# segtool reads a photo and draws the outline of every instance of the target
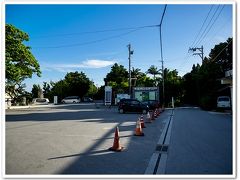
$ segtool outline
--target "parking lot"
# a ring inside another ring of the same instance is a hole
[[[146,127],[143,129],[145,136],[142,137],[134,136],[136,125],[136,121],[141,114],[131,113],[119,114],[116,107],[109,108],[102,106],[96,106],[94,103],[82,104],[47,106],[14,110],[6,110],[6,175],[23,174],[144,174],[150,159],[156,148],[157,142],[166,123],[167,117],[168,119],[171,111],[166,111],[152,123],[145,123]],[[120,144],[124,147],[124,151],[120,152],[114,152],[107,150],[113,145],[114,131],[118,125],[120,132]]]

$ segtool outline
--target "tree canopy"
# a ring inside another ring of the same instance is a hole
[[[41,75],[40,66],[38,62],[33,55],[30,50],[30,47],[25,45],[24,43],[25,41],[29,41],[29,37],[28,34],[18,29],[12,25],[6,24],[6,54],[5,58],[6,74],[6,91],[12,98],[16,98],[20,95],[24,93],[24,85],[21,83],[27,78],[31,78],[33,74],[35,74],[40,77]]]
[[[156,75],[160,74],[160,70],[156,67],[157,66],[151,65],[149,69],[148,69],[146,73],[149,74],[153,75],[154,84],[156,85]]]
[[[122,82],[128,81],[128,72],[124,67],[123,65],[119,65],[116,63],[111,67],[111,71],[106,75],[106,78],[104,78],[105,84],[109,83],[107,82],[117,82],[115,83],[120,84]]]
[[[119,65],[116,63],[111,67],[111,71],[106,75],[106,78],[104,78],[105,84],[113,87],[114,92],[118,93],[122,93],[126,91],[128,87],[128,72],[124,67],[123,65]]]
[[[191,72],[184,75],[183,80],[184,96],[184,100],[186,103],[198,105],[206,109],[210,109],[216,107],[216,99],[219,94],[219,90],[225,85],[221,85],[220,79],[225,76],[225,71],[232,69],[232,38],[229,38],[226,42],[220,43],[216,45],[210,52],[209,57],[205,57],[203,62],[201,66],[199,65],[193,65]]]

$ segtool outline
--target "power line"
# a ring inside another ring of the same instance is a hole
[[[202,30],[205,24],[206,23],[209,16],[213,8],[213,6],[212,4],[207,14],[207,16],[206,16],[200,29],[196,35],[193,42],[192,43],[190,47],[194,47],[192,46],[194,45]],[[191,55],[190,56],[187,52],[186,55],[183,59],[184,59],[180,65],[180,67],[183,67],[187,62]]]
[[[198,44],[200,44],[209,32],[219,17],[222,11],[225,6],[225,4],[221,9],[218,14],[214,20],[214,21],[211,25],[209,29],[207,31],[203,37],[199,42]],[[197,47],[197,44],[196,45]]]
[[[157,27],[160,25],[144,25],[146,26],[131,27],[125,28],[121,28],[107,29],[103,30],[89,31],[81,32],[73,33],[61,34],[47,35],[43,36],[45,35],[41,36],[32,36],[35,38],[44,38],[59,37],[68,36],[81,35],[88,34],[101,33],[108,32],[119,31],[128,30],[142,28]]]
[[[189,50],[192,50],[190,51],[195,52],[196,50],[200,51],[196,53],[193,53],[193,55],[199,55],[201,58],[203,63],[204,57],[203,46],[202,44],[201,48],[197,48],[196,46],[199,46],[197,45],[201,43],[199,42],[203,42],[202,41],[206,36],[213,26],[217,20],[222,11],[225,6],[225,4],[218,13],[216,17],[213,21],[210,27],[208,29],[208,26],[205,29],[201,37],[202,37],[202,39],[200,38],[198,42],[199,43],[196,43],[195,48],[189,48]],[[220,6],[220,4],[217,9],[211,19],[208,25],[210,24],[211,20],[212,22],[213,17],[215,17],[215,13],[216,13]]]
[[[223,25],[219,27],[218,30],[217,32],[216,30],[216,32],[212,34],[211,39],[207,40],[209,41],[213,40],[214,37],[216,37],[216,35],[220,33],[221,31],[222,33],[221,29],[222,31],[228,23],[231,23],[231,17],[230,17],[224,22],[226,23],[221,24]],[[204,43],[206,40],[205,38],[205,40]]]
[[[128,34],[132,33],[140,29],[136,29],[134,30],[133,30],[117,35],[104,38],[92,41],[85,42],[81,43],[70,44],[57,46],[47,46],[31,47],[34,48],[48,49],[63,48],[74,47],[78,46],[82,46],[96,43],[112,39],[127,35]]]
[[[192,46],[197,46],[199,42],[202,38],[207,30],[209,26],[212,22],[212,21],[215,16],[217,12],[220,7],[220,5],[218,5],[218,6],[214,12],[214,13],[211,18],[204,30],[197,42],[196,41],[195,45]]]
[[[208,12],[208,13],[198,33],[195,37],[194,42],[193,40],[192,46],[193,46],[197,39],[198,36],[199,38],[200,33],[202,30],[205,24],[206,23],[209,16],[212,10],[213,6],[214,5],[212,5],[209,11]],[[189,59],[192,56],[190,55],[186,55],[186,56],[183,61],[180,65],[179,68],[183,67],[187,64]],[[213,23],[210,28],[211,28],[216,21],[219,16],[225,5],[224,5],[220,11],[219,12]],[[211,30],[208,29],[207,33],[206,30],[204,31],[206,32],[204,38],[202,40],[200,39],[197,41],[201,40],[201,41],[205,38],[206,34]],[[221,29],[220,27],[218,32],[220,32],[220,30],[221,30],[223,26],[221,26]],[[217,9],[216,8],[215,13],[212,18],[212,20],[215,14],[216,14],[216,10],[219,10]],[[209,26],[210,23],[211,21],[208,24],[208,25],[205,29]],[[226,21],[224,24],[225,26]],[[216,36],[216,35],[217,34],[213,35]]]
[[[210,10],[209,10],[207,15],[199,31],[195,37],[195,38],[191,46],[189,47],[193,47],[193,46],[195,43],[197,39],[200,34],[200,33],[202,30],[211,12],[213,7],[213,4],[210,8]]]
[[[227,48],[232,41],[234,39],[231,39],[225,47],[210,61],[215,61],[218,56]]]
[[[47,46],[31,47],[34,48],[39,48],[48,49],[61,48],[65,48],[78,46],[82,46],[96,43],[112,39],[127,35],[128,34],[132,33],[136,31],[144,28],[157,27],[160,25],[151,25],[149,26],[143,26],[136,28],[133,30],[123,33],[113,36],[107,37],[105,38],[92,41],[85,42],[81,43],[71,44],[64,45],[54,46]]]

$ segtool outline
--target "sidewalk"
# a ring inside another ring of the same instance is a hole
[[[20,106],[7,106],[9,107],[5,106],[5,109],[26,109],[31,108],[46,107],[51,107],[58,106],[53,104],[49,104],[47,105],[34,105]]]

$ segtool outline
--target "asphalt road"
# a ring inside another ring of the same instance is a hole
[[[6,154],[5,158],[6,164],[6,175],[33,174],[33,175],[66,174],[84,174],[88,175],[101,174],[144,174],[150,158],[156,148],[156,144],[160,136],[170,112],[166,110],[157,120],[150,124],[144,124],[148,127],[143,129],[145,137],[137,137],[133,135],[136,127],[136,120],[142,114],[119,114],[116,108],[109,109],[101,107],[97,109],[94,104],[78,104],[76,105],[63,105],[54,107],[32,108],[30,109],[6,110]],[[117,125],[120,131],[120,143],[124,148],[124,152],[114,152],[107,150],[113,145],[114,131]]]
[[[198,174],[202,175],[204,174],[208,174],[212,175],[215,174],[219,175],[224,174],[233,174],[232,159],[233,156],[232,151],[232,116],[228,114],[218,113],[203,111],[199,109],[175,109],[174,113],[170,144],[168,154],[165,174],[194,174],[194,175]]]
[[[98,108],[93,104],[78,104],[76,105],[66,105],[38,108],[12,110],[6,110],[6,175],[17,175],[21,174],[26,175],[30,174],[37,175],[56,175],[60,174],[81,175],[143,175],[146,169],[153,166],[155,174],[180,175],[231,175],[233,170],[232,163],[232,115],[226,114],[209,112],[198,109],[190,108],[176,108],[172,116],[172,110],[167,110],[151,124],[144,123],[148,127],[143,129],[145,136],[141,137],[134,136],[136,125],[136,120],[142,114],[137,114],[129,113],[120,115],[115,107],[110,109],[102,107]],[[114,152],[107,150],[113,145],[114,131],[118,125],[120,132],[120,143],[124,148],[124,152]],[[156,147],[159,142],[161,136],[167,139],[163,141],[169,146],[167,152],[159,152]],[[156,164],[151,164],[152,157]],[[166,129],[166,135],[163,133]]]

